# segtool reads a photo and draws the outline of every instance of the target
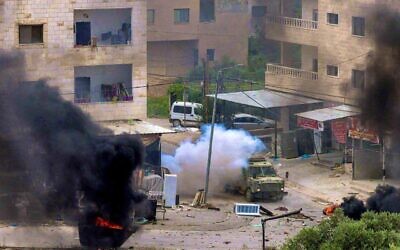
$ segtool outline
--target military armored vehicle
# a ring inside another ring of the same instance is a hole
[[[252,202],[257,199],[262,200],[282,200],[285,194],[284,187],[285,184],[283,179],[277,175],[272,163],[268,162],[265,157],[252,157],[249,161],[249,166],[242,169],[242,179],[237,183],[233,185],[229,184],[230,185],[225,186],[225,190],[229,192],[240,193],[245,195],[247,201]]]

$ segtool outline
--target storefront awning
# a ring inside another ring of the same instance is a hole
[[[353,117],[359,115],[361,112],[359,108],[347,105],[342,105],[340,106],[332,107],[314,110],[296,114],[297,116],[311,120],[317,121],[318,122],[322,122],[340,119],[348,117]]]
[[[306,104],[310,104],[321,103],[322,101],[317,100],[313,99],[279,92],[268,90],[260,90],[256,91],[246,91],[240,92],[224,93],[218,94],[218,99],[235,103],[240,104],[258,108],[263,108],[267,109],[272,108],[276,108],[292,106]],[[208,95],[208,97],[214,97],[214,95]]]

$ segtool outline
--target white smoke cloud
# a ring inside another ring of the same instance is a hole
[[[251,136],[249,133],[243,130],[226,130],[223,126],[215,125],[213,144],[209,189],[210,193],[217,193],[223,190],[225,184],[236,180],[240,177],[242,168],[248,166],[248,159],[255,153],[265,151],[265,145],[256,137]],[[162,160],[162,164],[173,172],[178,174],[178,187],[180,194],[193,194],[199,189],[204,188],[205,178],[206,173],[211,126],[207,125],[202,128],[202,135],[196,142],[184,141],[176,150],[174,156],[167,155],[163,155]]]

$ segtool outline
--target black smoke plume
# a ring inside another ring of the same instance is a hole
[[[12,218],[10,208],[26,206],[27,218],[33,219],[37,217],[52,218],[57,215],[77,214],[78,204],[84,205],[83,209],[88,213],[94,214],[119,225],[128,226],[133,206],[144,198],[132,190],[131,183],[132,172],[142,164],[143,156],[143,146],[138,138],[126,135],[118,137],[99,136],[107,132],[97,125],[77,107],[62,98],[57,89],[48,86],[44,80],[36,83],[24,82],[24,59],[21,54],[0,52],[0,195],[0,218]]]
[[[392,186],[386,185],[378,185],[375,190],[374,194],[369,197],[365,206],[364,202],[354,197],[354,196],[342,199],[344,200],[340,207],[342,208],[345,215],[350,218],[357,220],[359,220],[364,212],[369,211],[377,212],[381,212],[400,213],[400,190]]]
[[[376,189],[374,194],[367,200],[367,209],[371,211],[380,212],[386,212],[399,213],[400,211],[400,190],[392,186],[384,185],[379,185]]]
[[[364,204],[363,201],[360,200],[353,196],[351,196],[343,199],[343,203],[340,206],[344,213],[344,215],[350,218],[355,220],[359,220],[364,212],[366,212],[366,209]]]
[[[380,8],[371,14],[369,23],[370,27],[369,34],[374,36],[374,42],[375,46],[374,51],[370,54],[367,72],[367,85],[360,103],[362,110],[362,119],[368,126],[377,130],[381,135],[386,132],[390,131],[394,132],[394,136],[398,138],[400,134],[398,128],[400,128],[400,109],[398,109],[400,102],[400,73],[399,69],[400,61],[400,14],[385,8]]]

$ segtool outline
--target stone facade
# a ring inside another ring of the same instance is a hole
[[[145,118],[147,114],[147,65],[146,0],[25,0],[21,1],[9,0],[0,0],[0,48],[9,51],[16,50],[25,54],[26,64],[26,77],[28,81],[35,81],[39,79],[46,79],[51,86],[57,87],[65,99],[74,101],[75,76],[74,69],[81,66],[116,65],[121,64],[132,65],[132,83],[127,83],[132,89],[133,101],[117,102],[92,102],[84,104],[78,104],[84,111],[88,113],[96,120],[121,120],[137,118]],[[96,46],[75,46],[75,25],[74,14],[76,10],[111,9],[123,9],[131,9],[131,41],[127,44]],[[20,45],[19,40],[19,28],[20,24],[43,25],[43,43]]]
[[[369,32],[368,27],[374,21],[369,18],[369,13],[374,10],[374,4],[382,1],[368,0],[302,0],[301,10],[294,17],[293,12],[287,10],[287,0],[264,1],[269,11],[265,31],[267,39],[281,42],[281,44],[290,43],[301,45],[301,66],[299,70],[285,64],[287,54],[283,45],[281,48],[281,62],[279,66],[285,66],[289,68],[282,68],[271,66],[266,71],[266,86],[277,90],[299,94],[324,100],[350,104],[357,104],[357,99],[362,90],[352,86],[352,69],[366,71],[368,55],[374,46],[372,36]],[[365,17],[365,36],[357,36],[352,34],[352,17]],[[327,71],[327,65],[334,65],[339,67],[339,76],[328,76]],[[336,13],[339,17],[339,24],[328,24],[327,19],[327,13]]]
[[[207,49],[215,49],[215,54],[214,61],[220,61],[226,56],[238,63],[247,64],[248,49],[249,19],[247,1],[239,0],[232,1],[220,0],[215,0],[215,19],[211,21],[200,21],[200,0],[148,0],[148,9],[154,11],[154,23],[148,25],[149,65],[149,73],[172,76],[177,75],[183,75],[193,69],[196,63],[201,64],[201,60],[207,58]],[[174,9],[189,9],[189,22],[185,23],[174,23]],[[199,55],[195,57],[196,50]]]

